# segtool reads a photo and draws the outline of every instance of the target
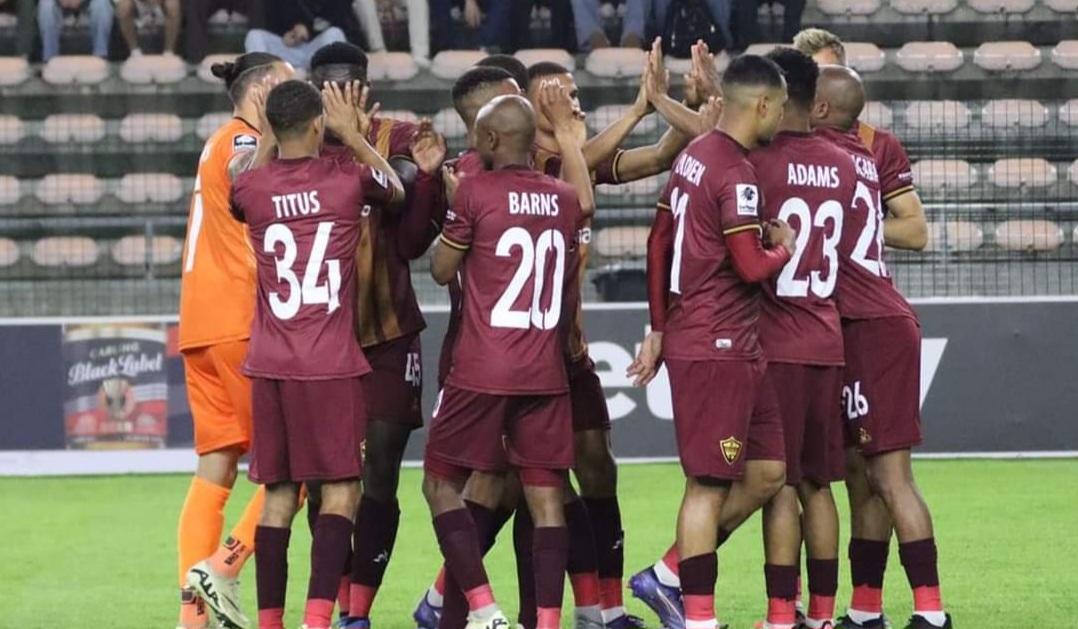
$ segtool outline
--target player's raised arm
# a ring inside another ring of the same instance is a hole
[[[639,122],[654,110],[648,100],[643,79],[647,68],[641,75],[641,83],[637,97],[632,106],[618,119],[594,136],[586,141],[583,147],[583,152],[589,168],[593,170],[606,161],[613,157]]]
[[[707,87],[712,79],[707,78],[707,67],[698,67],[701,63],[714,71],[714,60],[708,52],[706,44],[698,43],[693,46],[693,68],[685,77],[685,103],[680,102],[670,97],[666,88],[668,84],[667,71],[660,67],[656,68],[650,61],[646,68],[643,83],[648,95],[649,101],[670,126],[686,136],[695,137],[715,128],[721,105],[721,98],[717,96],[717,90]]]
[[[562,159],[561,178],[572,186],[577,195],[582,214],[586,218],[592,216],[595,210],[594,190],[589,169],[583,153],[582,141],[575,129],[576,113],[567,91],[556,81],[546,81],[540,87],[539,100],[542,111],[553,126],[555,138],[558,144]]]
[[[437,237],[445,218],[446,203],[443,199],[442,189],[443,185],[440,174],[446,155],[446,143],[444,137],[436,132],[430,119],[423,118],[411,144],[411,156],[416,171],[405,211],[401,213],[397,231],[397,246],[399,255],[408,260],[417,259],[425,254],[433,239]]]
[[[360,88],[360,82],[354,81],[344,91],[335,83],[326,83],[322,90],[323,101],[326,115],[326,128],[332,131],[353,154],[357,162],[367,165],[384,176],[392,193],[386,206],[399,206],[405,202],[405,191],[398,175],[385,158],[380,155],[369,143],[366,138],[366,131],[370,124],[370,119],[380,106],[376,104],[369,112],[364,108],[369,87]]]

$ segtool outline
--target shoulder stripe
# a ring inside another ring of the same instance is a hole
[[[761,225],[757,223],[751,223],[747,224],[733,227],[724,231],[723,234],[725,235],[729,235],[746,231],[755,230],[762,231]]]
[[[388,160],[391,146],[392,131],[394,124],[392,120],[384,118],[380,118],[376,138],[375,148],[378,153]]]
[[[656,208],[660,210],[670,211],[671,210],[670,206],[666,203],[660,201],[656,204]]]
[[[882,200],[885,202],[903,195],[914,191],[915,187],[912,185],[907,185],[899,188],[895,190],[884,196],[883,196]]]
[[[467,251],[471,246],[458,243],[450,239],[443,234],[440,236],[440,240],[446,245],[452,248],[462,251]]]

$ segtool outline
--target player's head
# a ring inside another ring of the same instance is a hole
[[[817,28],[809,28],[801,31],[794,37],[793,43],[795,48],[802,53],[811,57],[820,65],[846,65],[846,54],[844,44],[838,36],[826,30]]]
[[[368,58],[364,51],[356,45],[345,42],[335,42],[322,47],[315,52],[311,59],[310,66],[310,80],[317,88],[322,88],[326,82],[335,82],[342,86],[357,80],[365,85],[368,81]]]
[[[865,93],[863,84],[858,74],[853,70],[844,66],[828,65],[820,68],[815,101],[812,108],[812,125],[838,128],[844,131],[851,129],[863,110],[865,103]]]
[[[502,69],[509,73],[516,83],[522,93],[528,89],[528,69],[520,60],[513,56],[504,54],[492,54],[479,61],[476,65],[478,67],[489,67]]]
[[[808,114],[812,107],[815,99],[816,87],[819,74],[819,67],[812,58],[794,49],[785,47],[779,47],[768,53],[766,57],[777,64],[782,71],[787,86],[788,100],[786,106],[786,114],[794,111],[804,114]]]
[[[309,83],[297,80],[289,80],[275,87],[269,94],[266,101],[266,117],[279,144],[283,148],[287,145],[316,153],[323,142],[325,126],[323,102],[319,90]]]
[[[528,79],[527,94],[536,112],[538,129],[546,133],[552,132],[553,126],[543,114],[538,106],[538,97],[540,88],[544,81],[554,80],[569,91],[570,97],[576,110],[581,110],[579,99],[579,91],[572,74],[567,68],[554,62],[544,61],[532,65],[528,69]]]
[[[216,63],[211,66],[211,72],[214,76],[223,80],[233,104],[239,106],[247,99],[249,88],[264,81],[268,81],[273,84],[292,79],[295,73],[291,65],[275,55],[261,52],[254,52],[241,55],[233,61]]]
[[[452,89],[452,96],[454,107],[468,129],[472,129],[475,124],[476,117],[480,109],[494,98],[503,95],[519,95],[520,91],[513,77],[503,69],[495,67],[476,66],[463,74],[455,83]]]
[[[472,146],[477,150],[487,169],[494,167],[498,162],[507,163],[525,163],[529,159],[536,132],[536,116],[533,108],[527,99],[518,95],[505,95],[496,97],[481,108],[477,116],[476,125],[471,138]]]
[[[724,117],[734,118],[754,135],[757,144],[767,144],[776,133],[783,118],[784,108],[787,98],[787,90],[782,71],[776,63],[762,56],[754,55],[740,55],[731,61],[722,78],[721,87],[724,104]]]

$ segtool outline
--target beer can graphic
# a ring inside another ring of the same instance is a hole
[[[112,324],[74,324],[65,326],[63,332],[63,354],[66,368],[67,396],[65,403],[65,424],[66,444],[69,449],[145,449],[164,448],[167,437],[167,381],[165,368],[166,332],[164,325],[133,322]]]

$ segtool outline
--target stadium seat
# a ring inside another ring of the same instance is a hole
[[[865,16],[874,14],[881,8],[881,0],[819,0],[817,7],[820,11],[826,15],[835,16]]]
[[[164,265],[178,262],[182,255],[182,244],[178,239],[170,236],[158,236],[148,237],[144,235],[125,236],[111,245],[111,257],[118,264],[122,266]]]
[[[587,125],[594,133],[601,131],[622,117],[632,107],[629,105],[604,105],[587,114]],[[654,133],[659,129],[660,121],[658,115],[648,115],[640,121],[632,131],[630,135],[644,136]]]
[[[948,100],[940,101],[911,101],[905,111],[906,125],[912,128],[925,130],[932,129],[956,130],[965,128],[969,126],[972,116],[970,109],[963,102]]]
[[[48,267],[85,267],[94,265],[98,258],[98,249],[96,243],[91,238],[83,236],[77,237],[48,237],[40,239],[34,244],[31,256],[33,261],[39,266]]]
[[[18,19],[16,15],[11,14],[7,13],[2,13],[4,14],[0,14],[0,28],[6,29],[15,28],[18,23]]]
[[[872,126],[887,129],[892,128],[894,116],[893,111],[886,104],[878,102],[870,102],[865,105],[859,119]]]
[[[644,258],[647,253],[647,241],[649,228],[641,226],[618,226],[605,228],[598,231],[595,236],[595,251],[602,256],[612,258]]]
[[[1037,0],[967,0],[967,4],[975,11],[986,14],[998,13],[1013,14],[1028,13],[1034,6]]]
[[[436,130],[448,139],[458,139],[465,138],[467,134],[466,126],[455,109],[447,108],[439,111],[433,118],[433,123]]]
[[[436,54],[432,61],[431,72],[437,77],[449,80],[455,80],[487,55],[481,51],[475,50],[446,50]]]
[[[524,65],[529,67],[537,62],[546,61],[552,61],[567,68],[571,71],[575,71],[575,61],[573,56],[564,49],[542,48],[544,49],[528,49],[520,50],[515,53],[515,57],[521,61]],[[521,87],[526,89],[526,85]]]
[[[16,116],[6,115],[0,115],[0,145],[8,145],[17,143],[22,140],[25,134],[24,124],[22,120]]]
[[[1072,70],[1078,69],[1078,40],[1066,40],[1058,43],[1052,50],[1052,60],[1058,66],[1065,69]]]
[[[58,56],[51,59],[46,63],[42,72],[42,77],[45,82],[54,85],[83,84],[97,84],[108,78],[109,68],[106,60],[93,56]]]
[[[35,196],[44,203],[52,205],[72,203],[77,204],[90,204],[99,201],[104,191],[103,183],[93,175],[85,174],[48,174],[35,185]]]
[[[910,42],[903,45],[896,54],[896,60],[899,66],[908,72],[947,72],[955,70],[962,66],[964,58],[962,51],[951,43],[942,41],[935,41],[931,42]]]
[[[187,74],[186,65],[182,58],[174,55],[142,55],[131,57],[122,65],[120,75],[125,82],[136,84],[173,84],[182,80]]]
[[[181,199],[184,192],[183,182],[179,177],[170,174],[146,173],[126,174],[120,181],[117,187],[116,194],[121,201],[128,204],[155,203],[172,203]]]
[[[647,55],[643,50],[624,48],[606,48],[593,51],[585,59],[585,69],[590,73],[599,77],[614,78],[636,78],[640,77],[646,64]]]
[[[222,84],[221,80],[213,75],[211,69],[214,64],[218,63],[234,61],[238,55],[234,53],[230,54],[215,54],[206,56],[200,63],[196,74],[202,81],[213,84]]]
[[[414,78],[420,70],[409,53],[393,52],[369,53],[369,67],[368,72],[369,80],[374,81],[384,80],[393,81],[405,81]]]
[[[22,196],[20,183],[15,177],[8,175],[0,175],[0,205],[11,205],[17,202]]]
[[[1001,41],[999,42],[987,42],[980,45],[974,53],[974,64],[986,70],[993,71],[1016,70],[1029,70],[1041,65],[1041,54],[1039,50],[1027,41]]]
[[[970,188],[977,180],[976,170],[966,160],[945,159],[925,159],[917,162],[912,166],[913,179],[919,187],[934,190]]]
[[[1049,113],[1047,108],[1039,102],[1034,100],[1014,99],[990,100],[981,111],[982,121],[988,126],[998,128],[1013,128],[1017,127],[1032,128],[1038,128],[1046,125]]]
[[[183,123],[179,116],[167,114],[130,114],[121,121],[119,133],[121,139],[128,143],[167,142],[175,142],[181,139],[183,135]]]
[[[997,160],[990,168],[988,178],[995,186],[1013,188],[1044,187],[1057,183],[1057,171],[1055,166],[1041,158],[1008,158]]]
[[[1045,252],[1057,250],[1064,242],[1064,233],[1062,228],[1054,222],[1042,220],[1012,220],[1001,223],[996,229],[995,234],[996,243],[1007,250]]]
[[[952,12],[958,7],[958,0],[891,0],[890,5],[896,12],[906,15],[940,15]]]
[[[384,118],[402,122],[417,123],[419,122],[420,118],[415,112],[408,110],[383,110],[378,113],[378,118]]]
[[[2,57],[0,60],[0,86],[12,86],[20,84],[27,80],[30,76],[29,65],[26,60],[20,57]]]
[[[219,113],[212,113],[203,115],[198,121],[196,127],[196,133],[199,138],[205,141],[209,139],[216,131],[230,120],[234,115],[230,112],[221,112]]]
[[[98,116],[93,114],[55,114],[47,117],[44,122],[41,132],[41,137],[48,143],[93,143],[104,139],[106,132],[106,122]]]
[[[1078,186],[1078,160],[1075,160],[1068,168],[1068,178],[1071,183]]]
[[[764,56],[782,44],[766,43],[759,43],[748,46],[744,52],[744,54],[748,54]]]
[[[6,238],[0,238],[0,268],[13,266],[20,259],[20,249],[16,241]]]
[[[886,55],[879,47],[871,43],[853,42],[849,42],[845,44],[848,65],[861,73],[865,73],[878,72],[884,68],[886,61]]]
[[[928,236],[926,245],[923,251],[928,252],[938,252],[942,251],[961,252],[973,251],[980,248],[984,242],[984,235],[982,229],[975,224],[965,221],[947,221],[945,222],[932,222],[928,224]]]
[[[1072,99],[1061,105],[1058,111],[1059,120],[1063,124],[1070,126],[1078,126],[1078,99]]]
[[[1078,0],[1045,0],[1044,4],[1052,10],[1056,12],[1067,14],[1073,14],[1078,12]]]

